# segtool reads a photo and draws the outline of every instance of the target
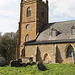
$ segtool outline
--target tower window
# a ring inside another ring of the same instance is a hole
[[[30,39],[30,37],[28,33],[25,38],[25,41],[29,41]]]
[[[27,25],[26,26],[27,31],[29,28],[30,30],[30,25],[29,24]]]
[[[29,6],[27,9],[27,17],[30,17],[31,15],[31,8]]]
[[[43,18],[44,16],[44,9],[42,7],[42,11],[41,14]]]

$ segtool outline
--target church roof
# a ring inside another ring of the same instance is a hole
[[[74,25],[75,27],[75,21],[67,21],[63,22],[60,22],[50,23],[46,25],[44,25],[44,26],[41,30],[39,35],[36,40],[37,41],[42,41],[55,40],[62,40],[66,39],[70,40],[71,39],[75,39],[75,35],[72,35],[71,33],[71,29]],[[54,37],[51,35],[52,28],[53,29],[54,29],[58,31],[60,33]]]
[[[51,44],[64,43],[75,43],[75,35],[72,35],[71,31],[73,31],[71,29],[73,28],[74,30],[75,25],[75,21],[67,21],[63,22],[60,22],[50,23],[46,25],[44,25],[40,31],[40,32],[36,39],[32,40],[28,42],[25,42],[24,45],[29,45],[42,44]],[[56,30],[60,33],[54,37],[51,36],[51,30]]]

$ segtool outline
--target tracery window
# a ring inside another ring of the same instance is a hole
[[[72,58],[73,56],[74,50],[72,46],[70,44],[67,49],[66,56],[67,58],[70,57]]]

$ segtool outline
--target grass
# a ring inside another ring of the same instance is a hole
[[[38,70],[36,65],[24,67],[16,67],[18,68],[14,67],[7,66],[5,67],[0,67],[0,75],[75,75],[75,64],[45,64],[45,66],[46,66],[48,70],[44,71],[40,71]]]

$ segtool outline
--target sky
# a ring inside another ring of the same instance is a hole
[[[3,35],[5,33],[8,32],[16,32],[18,29],[18,25],[20,17],[20,0],[1,0],[0,3],[0,33],[1,31]],[[49,23],[53,22],[57,22],[71,20],[75,20],[75,0],[48,0],[49,2]],[[42,0],[44,1],[46,0]]]

